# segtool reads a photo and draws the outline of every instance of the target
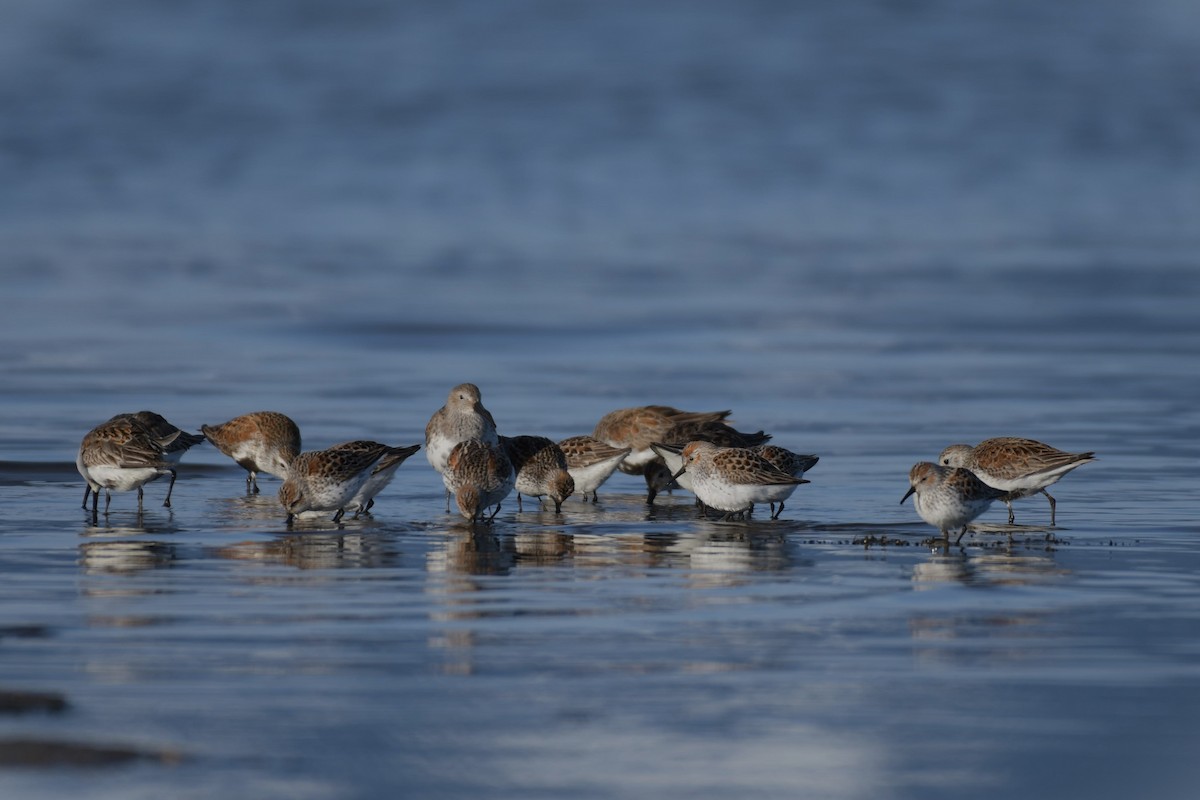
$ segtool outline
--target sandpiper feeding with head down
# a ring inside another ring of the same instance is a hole
[[[474,440],[468,440],[458,444],[451,450],[443,477],[447,491],[454,496],[461,514],[473,523],[481,521],[491,522],[500,511],[501,502],[511,493],[515,483],[515,474],[505,448],[497,444],[490,444]],[[484,517],[485,511],[494,506],[491,516]]]
[[[339,522],[347,508],[370,479],[376,469],[383,471],[397,465],[414,452],[417,446],[393,448],[376,442],[354,441],[325,450],[302,453],[293,460],[287,476],[279,491],[279,499],[287,514],[287,522],[291,523],[296,515],[309,511],[335,511],[333,522]]]
[[[1094,452],[1069,453],[1035,440],[1013,437],[1000,437],[986,440],[975,446],[959,444],[946,447],[939,456],[939,463],[945,466],[967,468],[988,485],[1008,493],[1004,499],[1009,511],[1008,523],[1013,525],[1015,518],[1010,501],[1040,493],[1048,498],[1051,510],[1051,527],[1056,523],[1056,501],[1045,489],[1072,470],[1095,459]]]
[[[247,471],[247,491],[258,495],[257,476],[261,471],[286,480],[290,463],[301,451],[301,436],[297,424],[284,414],[270,411],[259,411],[239,416],[219,425],[201,425],[201,432],[222,453],[232,458]]]
[[[591,492],[593,504],[598,500],[597,490],[612,474],[628,454],[633,450],[629,447],[616,448],[591,436],[581,435],[561,440],[558,444],[566,458],[568,471],[575,483],[575,491],[584,494],[585,501]]]
[[[172,464],[178,464],[186,452],[192,447],[205,441],[204,435],[188,433],[173,425],[162,416],[152,411],[145,410],[137,412],[115,415],[110,421],[130,419],[144,426],[151,435],[160,441],[170,441],[163,448],[163,459]],[[175,479],[173,475],[163,506],[169,507]],[[87,498],[85,493],[85,506]]]
[[[642,475],[646,464],[658,458],[650,447],[651,443],[662,441],[673,426],[684,423],[719,422],[732,414],[729,410],[713,412],[686,412],[669,406],[654,405],[615,410],[602,417],[595,427],[593,436],[616,448],[630,447],[631,451],[620,464],[619,468],[627,474]]]
[[[130,415],[119,415],[87,432],[82,441],[76,459],[77,468],[87,484],[83,505],[86,510],[89,493],[92,498],[92,515],[96,516],[100,488],[106,489],[105,515],[111,503],[111,491],[138,491],[138,513],[143,509],[143,485],[163,475],[170,475],[172,488],[176,475],[172,462],[166,458],[166,449],[179,435],[178,431],[168,436],[160,437]],[[170,488],[164,505],[169,507]]]
[[[399,467],[407,458],[421,448],[417,444],[405,447],[387,448],[385,453],[372,468],[367,480],[346,505],[346,509],[354,512],[355,518],[361,513],[369,512],[375,503],[374,499],[392,480]],[[376,442],[365,440],[356,440],[336,445],[328,449],[335,451],[346,450],[367,454],[374,452],[381,447],[387,447]]]
[[[515,472],[515,488],[518,493],[518,509],[522,510],[521,499],[522,493],[537,498],[549,496],[555,505],[555,513],[561,513],[561,503],[575,491],[574,481],[569,472],[566,456],[561,447],[548,438],[528,435],[512,437],[499,436],[501,445],[505,448]]]
[[[704,506],[727,512],[727,516],[751,511],[755,503],[779,503],[779,510],[771,517],[776,519],[783,508],[783,503],[799,485],[810,482],[802,478],[796,478],[782,471],[751,450],[744,448],[724,448],[705,441],[693,441],[682,449],[682,465],[674,477],[691,472],[693,491]]]
[[[940,466],[929,462],[920,462],[910,469],[910,487],[901,500],[902,505],[910,495],[915,495],[914,506],[922,519],[939,530],[948,543],[950,531],[962,528],[954,544],[959,542],[966,533],[969,523],[986,511],[994,501],[1005,497],[1005,492],[988,486],[967,469]]]

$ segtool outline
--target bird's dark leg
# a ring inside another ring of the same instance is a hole
[[[340,521],[344,514],[344,508],[339,508],[335,514],[332,521],[336,523]]]
[[[137,508],[139,515],[143,510],[143,488],[139,486],[138,489],[138,496],[137,494],[138,502]]]
[[[445,495],[446,501],[446,512],[449,513],[450,511],[450,500],[451,494],[449,489],[446,489]]]
[[[366,507],[361,510],[366,512],[370,511],[374,504],[374,500],[373,498],[367,501]]]
[[[968,529],[969,525],[965,525],[955,541],[956,547],[961,541],[961,540],[966,533]],[[948,533],[946,539],[948,540]]]
[[[495,508],[491,515],[487,518],[487,522],[491,523],[498,514],[501,509],[501,505],[498,503]]]
[[[1015,518],[1011,500],[1004,500],[1008,508],[1008,524],[1014,524]]]
[[[779,505],[778,510],[775,510],[772,503],[772,507],[773,513],[770,519],[778,519],[781,513],[784,508],[784,503],[780,501]]]
[[[87,509],[88,501],[89,497],[91,493],[91,489],[90,484],[85,483],[85,492],[83,500],[82,507],[85,511]]]
[[[168,492],[163,504],[164,507],[171,507],[171,503],[170,501],[174,483],[175,483],[177,475],[175,469],[170,469],[171,477],[168,489]]]
[[[1051,511],[1051,527],[1056,527],[1055,512],[1056,514],[1056,501],[1048,492],[1043,489],[1042,492],[1049,500]]]
[[[105,510],[104,514],[107,516],[109,512],[109,508],[111,501],[111,490],[106,487],[106,503]]]
[[[520,493],[518,493],[518,509],[519,511],[523,511],[522,497]]]

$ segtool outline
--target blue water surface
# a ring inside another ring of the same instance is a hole
[[[1200,13],[1185,2],[663,2],[179,2],[11,0],[0,42],[0,690],[61,694],[66,711],[0,715],[0,796],[7,798],[778,798],[1191,798],[1200,779],[1200,511],[1195,490],[1200,443]],[[128,493],[94,521],[79,507],[83,486],[72,461],[84,432],[115,413],[151,407],[188,430],[263,408],[292,415],[311,450],[356,437],[415,444],[452,385],[474,381],[504,434],[587,434],[607,410],[650,403],[734,412],[735,424],[822,459],[776,521],[704,522],[684,491],[646,505],[641,479],[617,474],[593,504],[569,500],[561,515],[508,501],[493,527],[473,530],[444,509],[441,481],[419,453],[404,464],[369,518],[286,527],[269,477],[260,496],[245,496],[243,471],[206,444],[186,454],[169,510],[151,483],[142,516]],[[935,548],[904,494],[909,468],[952,443],[1019,434],[1099,457],[1057,484],[1058,529],[1043,497],[988,511],[961,548]],[[12,754],[27,742],[124,748],[143,757],[104,766],[39,765]]]

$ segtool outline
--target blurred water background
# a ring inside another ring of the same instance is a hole
[[[1196,502],[1200,381],[1200,10],[1183,0],[1072,2],[509,2],[6,0],[0,36],[0,690],[61,697],[64,710],[0,715],[0,797],[346,798],[1191,797],[1200,778],[1200,505]],[[683,492],[646,509],[639,478],[615,476],[597,506],[571,501],[560,516],[507,504],[492,530],[472,531],[443,511],[441,483],[420,454],[404,465],[369,519],[287,531],[269,478],[260,497],[244,497],[242,471],[205,444],[186,455],[170,511],[153,483],[142,518],[127,494],[93,525],[72,462],[82,434],[114,413],[152,407],[187,430],[262,408],[292,415],[311,450],[353,437],[414,444],[453,384],[477,382],[503,434],[586,434],[607,410],[648,403],[734,411],[738,425],[822,458],[778,522],[702,523]],[[909,467],[950,443],[1019,434],[1101,458],[1061,481],[1055,543],[1042,497],[1020,502],[1011,546],[999,507],[961,550],[929,550],[929,530],[900,499]]]

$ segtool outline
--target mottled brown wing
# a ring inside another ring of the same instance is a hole
[[[84,450],[82,457],[84,465],[88,467],[103,466],[115,466],[125,468],[160,467],[170,467],[162,458],[162,450],[147,436],[133,436],[121,441],[110,439],[95,439]]]
[[[166,453],[181,453],[206,440],[204,436],[183,431],[155,412],[147,410],[143,410],[132,414],[118,415],[132,419],[143,426],[154,438],[159,439]]]
[[[338,451],[330,461],[332,476],[339,480],[347,480],[371,468],[388,450],[388,446],[374,442],[359,442],[362,446],[357,448]]]
[[[555,446],[552,440],[545,437],[522,435],[524,436],[507,437],[503,436],[499,437],[514,470],[518,471],[541,451],[545,448]]]
[[[1078,461],[1092,459],[1093,453],[1069,453],[1035,440],[1016,437],[1001,437],[987,440],[974,448],[975,458],[981,469],[1000,478],[1013,478],[1053,470]]]
[[[486,452],[486,474],[484,480],[484,484],[489,491],[494,490],[506,481],[516,470],[502,447],[491,447],[485,446]]]
[[[245,414],[218,425],[201,425],[201,431],[210,442],[225,454],[238,442],[261,436],[284,443],[288,449],[298,453],[301,446],[301,438],[299,429],[295,422],[282,413],[269,411],[260,411]]]
[[[795,453],[784,448],[772,445],[762,445],[754,449],[758,454],[778,468],[790,474],[794,474],[799,471],[805,472],[812,468],[819,460],[818,456]]]
[[[668,418],[672,424],[683,422],[721,421],[731,415],[732,411],[728,410],[709,412],[689,412],[665,405],[650,405],[643,408]]]
[[[251,415],[245,415],[217,425],[201,425],[201,431],[208,440],[221,452],[228,455],[235,444],[255,436],[258,432],[258,426],[254,419]]]
[[[420,444],[415,444],[410,446],[396,447],[390,447],[386,449],[386,453],[378,462],[372,470],[372,474],[388,469],[394,465],[401,463],[420,449]]]
[[[649,408],[631,408],[611,412],[598,423],[594,433],[595,437],[611,444],[630,445],[638,449],[642,449],[648,446],[649,442],[657,440],[670,425],[669,419],[661,414]]]
[[[541,465],[548,469],[559,469],[566,470],[568,466],[566,455],[557,444],[547,439],[545,445],[537,450],[526,462]],[[514,469],[518,468],[514,464]]]
[[[695,440],[707,441],[722,447],[748,448],[762,444],[771,439],[770,435],[762,431],[754,433],[745,433],[738,431],[726,423],[709,419],[702,419],[675,423],[664,435],[663,443],[681,445]]]
[[[729,448],[718,451],[713,457],[713,464],[721,469],[723,476],[733,483],[756,484],[797,484],[806,482],[780,470],[757,454],[743,448]]]
[[[428,442],[436,429],[441,425],[440,421],[446,414],[446,407],[444,406],[435,411],[426,426],[425,431],[426,442]]]
[[[953,468],[945,479],[946,484],[962,494],[965,499],[1001,499],[1009,495],[1005,491],[993,488],[982,481],[972,472],[965,468]]]

